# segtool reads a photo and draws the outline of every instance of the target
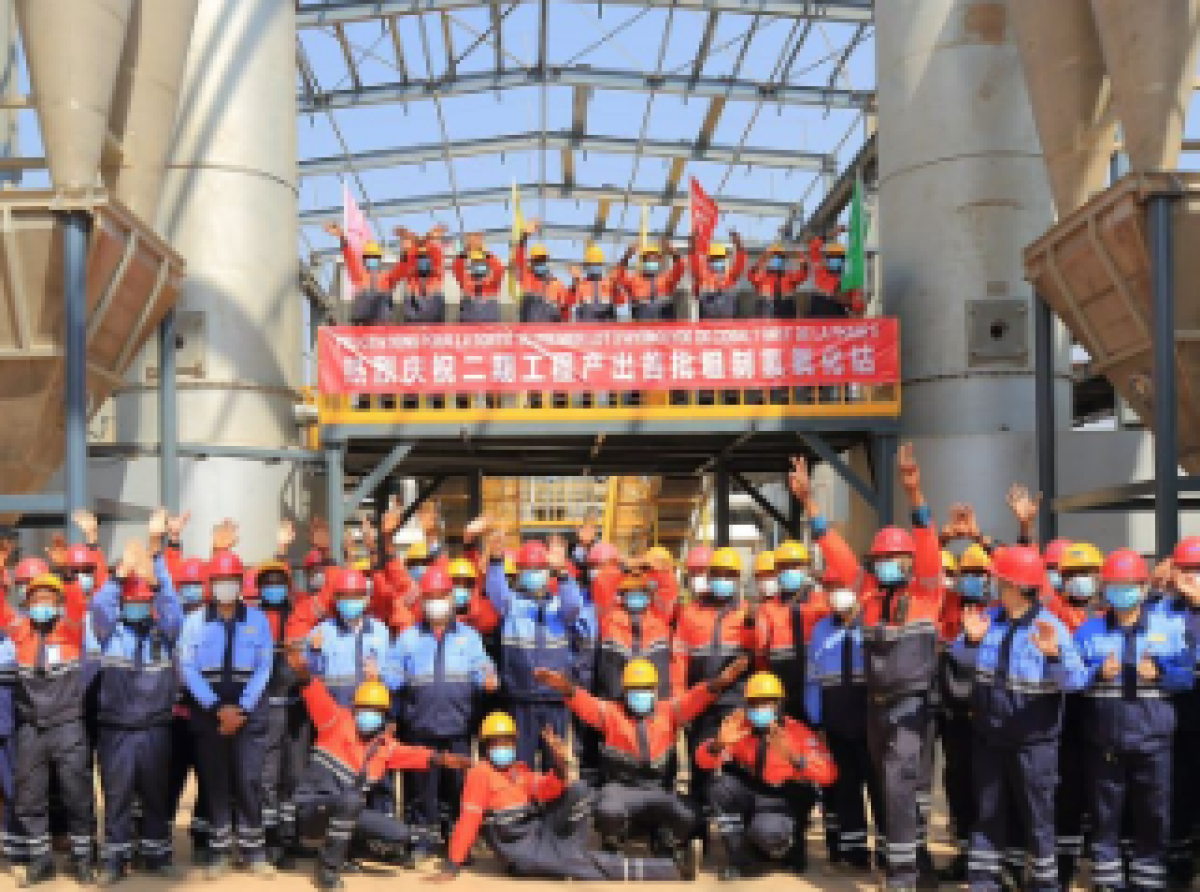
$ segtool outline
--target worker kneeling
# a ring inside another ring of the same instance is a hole
[[[695,755],[697,766],[706,771],[724,770],[714,775],[708,787],[708,800],[729,859],[720,876],[722,880],[736,880],[762,866],[762,860],[779,861],[789,857],[804,840],[797,838],[796,796],[798,783],[832,785],[837,773],[832,757],[815,735],[803,723],[783,716],[784,688],[776,675],[759,671],[748,680],[745,692],[747,707],[725,717],[715,738],[700,744]]]
[[[376,679],[361,683],[354,694],[352,710],[339,705],[319,679],[313,679],[302,651],[295,647],[288,652],[289,664],[303,685],[301,694],[316,728],[316,739],[311,762],[294,795],[301,835],[323,837],[317,864],[317,885],[327,890],[341,886],[340,874],[352,845],[390,863],[397,862],[412,843],[413,831],[390,816],[367,808],[366,790],[379,783],[386,771],[425,771],[436,767],[459,771],[471,765],[469,757],[399,744],[383,729],[391,701],[386,687]]]
[[[633,660],[623,669],[623,703],[602,700],[575,686],[561,674],[539,668],[534,676],[547,686],[562,693],[569,709],[585,722],[602,732],[601,757],[604,780],[595,810],[595,821],[608,850],[620,850],[633,827],[656,830],[655,842],[660,854],[672,853],[678,858],[688,857],[683,851],[697,824],[694,810],[668,785],[667,766],[680,729],[711,706],[719,693],[733,685],[749,666],[744,657],[731,664],[715,678],[697,684],[677,698],[663,701],[658,698],[659,676],[653,664],[643,658]]]
[[[468,856],[481,827],[488,844],[510,874],[525,877],[588,880],[651,880],[672,881],[696,878],[697,863],[685,849],[678,860],[658,857],[636,858],[589,849],[590,819],[594,794],[584,782],[566,786],[569,751],[564,741],[548,726],[542,736],[552,756],[554,773],[535,773],[516,759],[517,728],[510,715],[496,712],[484,719],[480,734],[480,748],[485,758],[473,766],[466,777],[460,818],[453,833],[447,869],[435,878],[445,882],[455,877]]]

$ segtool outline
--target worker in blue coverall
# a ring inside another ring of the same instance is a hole
[[[113,578],[106,581],[91,602],[87,620],[86,647],[99,661],[98,723],[99,729],[97,750],[104,796],[105,834],[98,883],[108,886],[122,879],[138,847],[144,872],[172,878],[172,815],[170,809],[171,724],[177,685],[174,656],[184,617],[161,548],[166,529],[166,512],[158,511],[151,520],[152,560],[139,540],[129,544]],[[135,839],[134,802],[140,807],[139,840]]]
[[[365,614],[370,595],[367,577],[356,569],[335,569],[329,576],[333,587],[334,615],[321,621],[308,636],[311,674],[320,679],[340,706],[350,707],[356,690],[369,672],[381,673],[390,645],[390,633],[385,623]]]
[[[235,820],[240,858],[251,872],[264,877],[275,873],[267,858],[262,813],[262,778],[269,731],[268,705],[265,693],[273,661],[273,643],[269,622],[261,610],[242,601],[244,567],[232,551],[223,550],[214,555],[209,567],[212,603],[187,616],[179,644],[181,673],[196,704],[192,719],[197,739],[199,782],[206,787],[211,819],[210,844],[211,856],[205,874],[213,880],[231,871]]]
[[[953,647],[952,658],[975,671],[972,693],[975,739],[973,770],[977,795],[977,816],[969,850],[968,876],[971,889],[994,890],[1001,888],[1001,865],[1011,815],[1016,812],[1027,835],[1026,847],[1031,859],[1031,891],[1055,892],[1059,889],[1055,842],[1054,796],[1058,773],[1058,752],[1064,692],[1081,690],[1088,675],[1067,628],[1040,603],[1039,594],[1045,582],[1045,567],[1036,547],[1010,546],[997,551],[992,568],[999,587],[999,603],[989,610],[969,609],[963,615],[963,633]]]
[[[1152,610],[1145,601],[1149,590],[1149,570],[1139,554],[1123,548],[1108,555],[1101,570],[1101,592],[1109,611],[1086,621],[1075,634],[1088,677],[1084,695],[1086,788],[1091,799],[1092,831],[1092,883],[1096,889],[1163,889],[1166,881],[1166,845],[1170,832],[1172,756],[1171,746],[1177,720],[1170,696],[1193,687],[1194,654],[1180,619],[1166,610]],[[1132,839],[1127,876],[1120,846],[1123,816],[1128,811]]]

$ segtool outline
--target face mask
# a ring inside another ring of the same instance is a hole
[[[1065,581],[1064,585],[1065,591],[1071,599],[1079,601],[1089,600],[1096,595],[1096,579],[1091,576],[1075,576]]]
[[[432,271],[432,266],[430,258],[426,257],[419,257],[416,264],[418,275],[423,276],[429,276]]]
[[[420,582],[425,573],[427,568],[426,565],[414,565],[408,569],[409,574],[413,581]]]
[[[506,745],[493,747],[489,750],[488,755],[489,759],[496,768],[504,769],[512,765],[515,760],[515,747]]]
[[[363,710],[355,713],[355,723],[360,734],[368,737],[377,734],[382,728],[384,724],[384,718],[381,713],[373,710]]]
[[[487,265],[483,263],[472,263],[470,269],[470,273],[473,278],[479,279],[485,277],[488,271]]]
[[[603,277],[603,267],[595,264],[590,264],[585,267],[587,279],[598,280]]]
[[[643,263],[643,271],[649,275],[654,275],[658,273],[660,269],[660,265],[658,261],[647,261]]]
[[[549,266],[545,263],[534,263],[531,267],[533,274],[540,278],[544,278],[548,276],[549,272]]]
[[[725,599],[733,597],[737,592],[738,585],[736,580],[725,578],[718,578],[711,580],[710,585],[711,593],[718,598]]]
[[[368,258],[364,260],[364,265],[367,270],[374,271],[379,269],[381,265],[381,261],[377,258]]]
[[[777,272],[784,270],[785,262],[783,257],[777,255],[771,257],[767,264],[768,271]]]
[[[726,266],[725,261],[721,260],[716,261],[710,261],[709,266],[710,270],[715,273],[724,273]]]
[[[288,595],[288,586],[281,584],[271,584],[261,587],[261,593],[262,599],[266,604],[277,605],[283,604],[287,599]]]
[[[907,581],[907,575],[898,559],[887,559],[874,562],[874,574],[878,582],[884,586],[893,586],[902,584]]]
[[[779,581],[773,578],[759,580],[758,587],[761,597],[768,598],[774,597],[779,594],[780,586]]]
[[[983,601],[992,599],[993,595],[992,580],[987,576],[967,575],[960,578],[959,583],[959,591],[964,599],[972,601]]]
[[[230,604],[236,602],[239,598],[241,594],[241,583],[236,580],[220,580],[212,583],[212,594],[215,601],[222,604]]]
[[[94,585],[94,576],[87,574],[81,574],[77,576],[77,581],[81,589],[85,594],[89,594],[93,591]]]
[[[1063,582],[1061,574],[1058,570],[1048,569],[1047,572],[1047,579],[1052,588],[1056,591],[1061,591],[1063,586]]]
[[[779,576],[779,584],[782,589],[787,592],[797,592],[811,583],[808,574],[805,570],[798,568],[789,568],[782,571]]]
[[[56,605],[48,602],[39,602],[30,606],[28,613],[30,620],[36,624],[41,624],[48,623],[54,620],[58,614],[58,610]]]
[[[152,610],[152,605],[148,602],[124,602],[122,605],[122,616],[125,621],[131,623],[139,623],[147,621],[151,618]]]
[[[709,593],[709,579],[705,576],[697,576],[692,578],[691,583],[691,589],[694,594],[699,595],[703,595]]]
[[[1140,602],[1142,593],[1140,584],[1110,584],[1105,586],[1104,591],[1105,600],[1117,611],[1124,612],[1133,609]]]
[[[451,611],[449,601],[439,598],[438,599],[428,600],[424,601],[423,612],[427,621],[434,622],[444,622],[450,615]]]
[[[651,690],[634,690],[627,691],[625,695],[626,703],[630,711],[637,715],[643,716],[650,714],[654,707],[656,698],[655,692]]]
[[[828,258],[826,261],[826,268],[831,273],[840,273],[843,267],[843,261],[839,258]]]
[[[203,601],[203,585],[198,583],[187,583],[179,586],[179,594],[182,601],[186,604],[195,604]]]
[[[857,604],[857,596],[853,590],[845,588],[839,588],[829,592],[828,598],[832,610],[839,614],[846,614],[852,611]]]
[[[319,592],[324,585],[325,580],[323,573],[313,573],[308,580],[308,587],[311,592]]]
[[[595,580],[599,575],[602,568],[594,566],[588,568],[588,576],[589,580]]]
[[[761,730],[771,726],[774,722],[776,717],[776,709],[772,706],[756,706],[747,708],[746,713],[747,718],[752,727],[756,729]]]
[[[545,588],[548,582],[548,572],[544,570],[534,570],[522,570],[519,577],[521,588],[528,593],[539,593]]]
[[[649,598],[647,594],[643,592],[635,592],[631,591],[624,594],[624,601],[626,608],[630,613],[639,614],[645,611],[649,604]]]
[[[362,616],[365,609],[365,601],[361,599],[337,600],[337,611],[342,618],[347,621],[354,621],[358,619]]]
[[[470,605],[472,597],[472,589],[461,586],[457,586],[452,589],[452,593],[456,609],[461,612],[466,610]]]

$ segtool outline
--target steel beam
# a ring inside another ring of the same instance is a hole
[[[387,25],[393,48],[397,70],[402,80],[406,82],[409,80],[403,43],[400,33],[397,17],[393,16],[386,19]]]
[[[836,180],[833,186],[822,199],[808,219],[806,228],[813,233],[822,233],[828,231],[836,222],[839,215],[851,202],[855,180],[860,176],[865,183],[870,183],[875,179],[878,169],[878,147],[877,134],[872,134],[860,149],[856,156]]]
[[[673,0],[674,7],[680,10],[742,14],[760,13],[769,16],[809,19],[832,23],[856,24],[873,21],[873,0]],[[327,27],[336,23],[360,22],[387,16],[403,16],[429,12],[456,11],[478,8],[478,0],[326,0],[326,2],[303,2],[297,5],[295,26],[299,29]],[[605,6],[646,6],[644,0],[602,0]],[[594,0],[575,0],[581,5],[595,6]],[[534,0],[509,0],[515,4]]]
[[[1035,409],[1038,476],[1038,485],[1042,499],[1039,506],[1038,531],[1042,542],[1049,542],[1057,537],[1057,516],[1053,507],[1058,495],[1056,457],[1057,443],[1054,370],[1053,313],[1049,305],[1039,297],[1035,296],[1034,304]]]
[[[331,555],[335,563],[340,563],[344,560],[343,543],[345,524],[345,509],[344,444],[334,442],[325,449],[327,520],[329,530]]]
[[[1177,195],[1158,194],[1150,196],[1148,204],[1153,341],[1153,396],[1156,549],[1159,559],[1169,556],[1179,538],[1179,495],[1175,336],[1174,212]]]
[[[494,35],[494,67],[496,71],[502,71],[504,67],[503,37],[502,30],[503,18],[501,14],[498,0],[490,0],[491,27]]]
[[[872,463],[874,469],[877,498],[875,505],[878,524],[883,527],[894,523],[894,495],[898,440],[895,434],[876,435],[871,441]]]
[[[766,513],[778,524],[787,530],[792,526],[789,520],[778,508],[768,501],[748,479],[736,470],[729,469],[728,472],[733,481]]]
[[[728,470],[723,462],[718,461],[714,473],[714,542],[719,547],[728,547],[730,540],[731,513],[730,508],[730,478]]]
[[[391,450],[375,468],[359,482],[355,489],[346,501],[346,509],[347,513],[354,511],[368,494],[374,492],[414,448],[416,444],[411,440],[401,440],[395,444]]]
[[[452,97],[492,91],[544,85],[569,87],[582,86],[615,91],[655,91],[660,93],[732,100],[844,109],[871,108],[874,103],[874,92],[869,90],[851,90],[811,85],[761,83],[756,81],[715,78],[692,79],[690,75],[654,74],[622,69],[599,69],[578,65],[558,68],[494,71],[462,74],[458,77],[365,85],[360,88],[323,90],[311,101],[301,93],[297,100],[298,113],[308,115],[327,110],[338,110]]]
[[[43,515],[63,516],[67,498],[62,494],[0,495],[0,514]],[[68,523],[68,528],[75,525]]]
[[[446,60],[447,69],[445,74],[449,78],[455,78],[457,70],[457,65],[454,57],[452,28],[449,14],[446,12],[441,13],[441,22]]]
[[[353,51],[342,24],[336,24],[334,28],[336,38],[344,58],[353,87],[356,92],[362,90],[363,86],[353,54]]]
[[[405,526],[420,507],[437,491],[447,478],[447,474],[440,474],[431,478],[424,486],[420,488],[413,502],[406,507],[399,522],[400,529]]]
[[[879,501],[878,492],[866,483],[832,448],[823,438],[814,432],[802,431],[799,436],[806,446],[822,460],[831,465],[837,474],[857,492],[866,501],[878,511],[879,507]]]
[[[86,211],[62,211],[64,323],[63,345],[64,357],[65,514],[69,518],[76,510],[89,508],[87,453],[87,257],[91,218]],[[69,540],[74,544],[82,543],[82,532],[74,523],[67,526]]]
[[[173,516],[180,512],[178,431],[176,367],[177,363],[175,313],[173,309],[167,312],[159,326],[158,337],[159,359],[158,397],[160,456],[160,502]]]

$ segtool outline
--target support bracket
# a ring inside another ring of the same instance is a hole
[[[347,514],[355,510],[367,495],[374,492],[379,485],[415,447],[415,442],[410,440],[400,440],[374,469],[365,477],[361,481],[346,501],[345,510]]]
[[[879,494],[877,490],[865,482],[830,446],[820,435],[812,432],[802,431],[798,435],[808,448],[812,450],[823,461],[831,465],[838,474],[844,480],[866,501],[878,512],[880,505]]]
[[[791,530],[791,522],[777,507],[767,500],[749,480],[740,472],[730,469],[728,473],[732,479],[743,491],[747,493],[758,506],[781,526],[786,530]]]

